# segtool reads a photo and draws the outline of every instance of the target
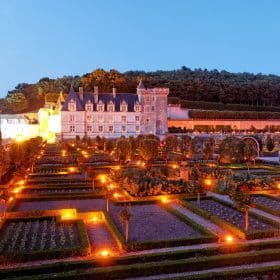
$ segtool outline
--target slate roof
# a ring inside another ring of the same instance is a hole
[[[127,102],[128,108],[127,112],[133,112],[134,110],[134,106],[137,101],[139,102],[138,96],[137,94],[127,93],[116,93],[116,94],[115,98],[112,93],[99,93],[97,103],[95,101],[94,94],[92,93],[85,92],[83,93],[83,97],[82,101],[79,97],[79,94],[75,92],[71,89],[67,97],[65,102],[62,107],[61,111],[68,111],[68,104],[72,98],[76,103],[76,111],[83,111],[85,110],[85,106],[88,102],[89,100],[93,105],[93,111],[97,111],[97,105],[99,101],[102,101],[105,105],[104,111],[106,112],[107,110],[107,106],[110,102],[111,101],[114,103],[115,107],[115,111],[118,112],[120,111],[120,106],[123,101]]]

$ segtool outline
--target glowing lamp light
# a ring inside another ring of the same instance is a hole
[[[141,165],[141,161],[137,161],[137,163],[136,163],[138,166]]]
[[[68,169],[68,173],[70,173],[71,174],[76,172],[76,168],[74,167],[69,167]]]
[[[278,183],[277,188],[280,189],[280,183]]]
[[[122,196],[118,193],[114,193],[113,196],[113,197],[117,199],[118,198]]]
[[[24,141],[24,137],[21,135],[17,135],[19,136],[16,136],[15,140],[16,138],[16,142],[20,143],[20,142]]]
[[[101,175],[100,178],[101,183],[105,183],[106,181],[106,176],[105,175]]]
[[[143,167],[145,167],[145,163],[144,162],[140,165]]]
[[[120,166],[116,166],[116,170],[120,170]]]
[[[111,190],[115,188],[115,185],[113,184],[111,184],[107,187]]]
[[[20,180],[18,183],[18,185],[24,185],[25,183],[25,181],[24,180]]]
[[[172,166],[173,169],[177,169],[178,167],[178,165],[174,164]]]
[[[226,243],[230,243],[228,244],[233,243],[234,239],[232,235],[229,234],[225,236],[225,239]]]
[[[169,201],[166,197],[162,197],[161,200],[161,202],[165,204],[169,202]]]
[[[71,220],[75,218],[76,216],[76,210],[74,209],[64,209],[62,210],[61,219],[64,220]]]
[[[102,257],[108,257],[110,255],[110,251],[106,249],[104,249],[100,251],[99,255]]]
[[[205,185],[210,186],[212,185],[212,180],[210,179],[205,179],[204,181]]]
[[[15,198],[11,197],[9,198],[9,202],[13,201],[13,199]]]
[[[23,187],[17,187],[19,188],[15,188],[12,192],[15,194],[20,193],[22,191]]]
[[[42,156],[37,156],[37,159],[40,159],[41,157]]]

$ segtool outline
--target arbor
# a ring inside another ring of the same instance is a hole
[[[252,161],[252,160],[255,161],[255,160],[258,155],[258,149],[257,145],[254,141],[254,140],[249,139],[245,139],[244,141],[244,145],[243,150],[244,160],[248,163]],[[247,166],[249,171],[249,163]]]
[[[123,223],[125,224],[125,239],[127,243],[128,241],[129,225],[129,221],[132,215],[130,209],[130,207],[126,205],[125,205],[123,209],[119,212],[119,218],[122,222]]]
[[[234,202],[238,209],[245,213],[245,231],[247,232],[249,228],[249,210],[251,206],[252,208],[252,197],[250,196],[250,192],[248,187],[246,184],[238,183],[240,184],[236,183],[232,185],[230,191],[230,197]]]

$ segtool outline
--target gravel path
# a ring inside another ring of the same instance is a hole
[[[228,232],[223,229],[210,221],[194,213],[188,209],[177,203],[172,203],[170,206],[174,209],[178,211],[182,214],[193,220],[199,224],[203,226],[215,234],[219,235],[219,236],[227,234]]]
[[[173,279],[177,277],[184,277],[188,276],[206,274],[204,273],[223,272],[239,271],[241,272],[254,268],[262,268],[260,267],[267,268],[272,267],[276,265],[280,265],[280,261],[275,261],[271,262],[257,263],[247,265],[235,266],[226,267],[209,269],[207,270],[194,271],[181,273],[163,274],[150,276],[146,277],[139,277],[127,278],[124,280],[154,280],[169,279]]]
[[[86,223],[85,224],[87,229],[90,242],[92,246],[92,253],[95,254],[99,254],[99,252],[103,249],[108,249],[115,254],[119,253],[120,252],[117,244],[112,235],[105,224],[103,223],[98,223],[88,222]]]

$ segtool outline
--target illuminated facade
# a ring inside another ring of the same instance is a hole
[[[25,138],[30,138],[35,137],[39,135],[39,126],[40,125],[31,123],[28,118],[23,115],[17,114],[1,114],[1,130],[2,138],[5,139],[13,139],[19,136],[21,136]]]
[[[73,138],[77,136],[82,137],[86,136],[91,137],[102,136],[100,137],[114,138],[122,136],[136,136],[140,134],[148,134],[163,135],[168,132],[167,123],[167,97],[169,93],[169,88],[156,88],[146,89],[142,81],[140,81],[137,90],[137,94],[125,93],[117,93],[115,87],[111,93],[99,93],[96,86],[93,93],[85,93],[81,87],[78,93],[71,89],[61,109],[61,137],[66,138]]]

